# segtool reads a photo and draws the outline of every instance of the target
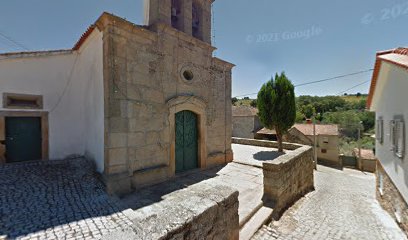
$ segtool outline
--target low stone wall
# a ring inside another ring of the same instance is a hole
[[[264,195],[263,199],[265,205],[270,205],[273,209],[273,217],[278,220],[283,212],[296,201],[307,193],[314,190],[314,173],[313,152],[311,146],[303,146],[271,161],[267,161],[263,163],[264,187]]]
[[[250,145],[263,147],[278,148],[278,142],[275,141],[261,140],[252,139],[240,138],[233,137],[232,139],[232,143],[246,145]],[[283,148],[289,150],[295,150],[304,146],[304,145],[297,144],[293,143],[288,143],[284,142],[283,144]]]
[[[125,213],[133,222],[133,232],[123,233],[118,233],[109,236],[104,239],[215,239],[238,240],[239,236],[238,195],[238,191],[225,186],[213,185],[206,181],[188,187],[188,188],[173,192],[167,195],[160,202],[135,210],[126,210]]]
[[[403,231],[408,235],[408,206],[401,195],[396,187],[383,168],[380,162],[377,160],[376,175],[376,194],[377,198],[381,205],[400,226]]]

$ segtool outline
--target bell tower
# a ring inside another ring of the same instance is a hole
[[[144,24],[150,26],[159,23],[163,23],[207,43],[211,44],[211,11],[213,0],[144,0]]]

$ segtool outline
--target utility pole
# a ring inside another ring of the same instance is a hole
[[[358,131],[358,146],[359,150],[358,157],[358,166],[360,170],[361,168],[361,150],[362,146],[361,139],[361,129],[362,121],[359,122]]]
[[[313,117],[313,128],[314,144],[314,158],[315,170],[317,170],[317,144],[316,127],[316,114],[314,114]]]

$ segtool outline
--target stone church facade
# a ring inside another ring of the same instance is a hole
[[[207,0],[194,1],[190,0],[174,1],[153,0],[146,3],[148,29],[140,27],[110,15],[103,15],[98,27],[104,32],[105,120],[105,131],[107,142],[105,149],[105,170],[112,188],[124,187],[119,191],[124,191],[131,186],[135,187],[167,179],[182,171],[191,170],[188,166],[177,168],[177,161],[185,155],[184,164],[204,168],[232,161],[231,140],[231,70],[234,65],[211,56],[215,48],[211,46],[211,1]],[[178,112],[189,111],[195,115],[196,139],[195,147],[189,146],[180,146],[176,139],[181,138],[177,135],[180,122],[175,120]],[[201,10],[197,36],[193,36],[192,15],[193,2]],[[188,149],[182,150],[176,148],[194,148],[190,154]],[[187,163],[192,160],[197,162]]]
[[[233,157],[231,146],[232,125],[231,100],[231,71],[234,65],[212,56],[215,49],[211,44],[211,14],[212,0],[146,0],[145,5],[145,24],[141,27],[109,13],[103,13],[81,38],[72,50],[41,52],[0,54],[0,68],[10,69],[12,65],[18,70],[30,63],[38,70],[61,60],[61,64],[42,74],[49,74],[50,81],[54,81],[55,76],[68,75],[69,80],[60,99],[56,100],[45,90],[52,87],[38,80],[44,86],[39,88],[20,88],[14,83],[22,79],[21,72],[1,76],[9,83],[0,93],[4,96],[3,106],[0,110],[0,128],[9,119],[15,116],[43,116],[41,128],[43,135],[43,158],[57,159],[72,154],[84,155],[94,160],[103,176],[110,192],[120,194],[128,192],[132,189],[164,181],[180,173],[199,168],[203,169],[232,161]],[[41,108],[34,111],[25,108],[8,110],[5,99],[10,93],[25,96],[41,96]],[[69,136],[59,142],[56,140],[64,136],[60,129],[66,129]],[[33,80],[38,71],[32,71],[30,66],[29,75]],[[91,65],[88,55],[96,62]],[[84,113],[84,119],[75,117]],[[89,83],[89,87],[81,86],[85,82]],[[7,163],[7,143],[5,158]],[[84,98],[85,103],[77,100]],[[90,91],[94,97],[89,98]],[[80,128],[75,135],[76,128]]]

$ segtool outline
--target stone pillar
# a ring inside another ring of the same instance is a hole
[[[144,24],[149,26],[159,22],[164,23],[171,25],[171,0],[144,0]]]
[[[181,21],[181,30],[187,34],[190,35],[192,35],[192,0],[183,0],[182,3],[182,9],[180,17]]]
[[[230,71],[226,71],[225,76],[225,100],[226,104],[225,108],[226,120],[226,132],[225,130],[226,137],[225,135],[226,141],[226,162],[232,162],[233,160],[233,153],[231,148],[232,138],[232,104],[230,104],[231,99],[232,95],[232,76],[231,69],[228,70]]]
[[[104,29],[103,45],[104,77],[104,113],[105,129],[104,136],[105,140],[104,159],[104,174],[103,178],[109,193],[121,195],[131,191],[131,181],[129,169],[127,142],[128,132],[129,127],[127,115],[127,102],[123,93],[127,91],[127,80],[124,74],[120,71],[118,66],[126,66],[126,51],[120,51],[122,45],[127,43],[119,40],[123,39],[117,32],[117,26],[115,33],[110,25]]]
[[[205,0],[207,1],[202,1],[202,13],[199,27],[201,32],[201,34],[200,34],[202,38],[201,40],[207,43],[211,44],[211,40],[212,36],[211,32],[212,28],[212,5],[212,1],[209,1]]]

